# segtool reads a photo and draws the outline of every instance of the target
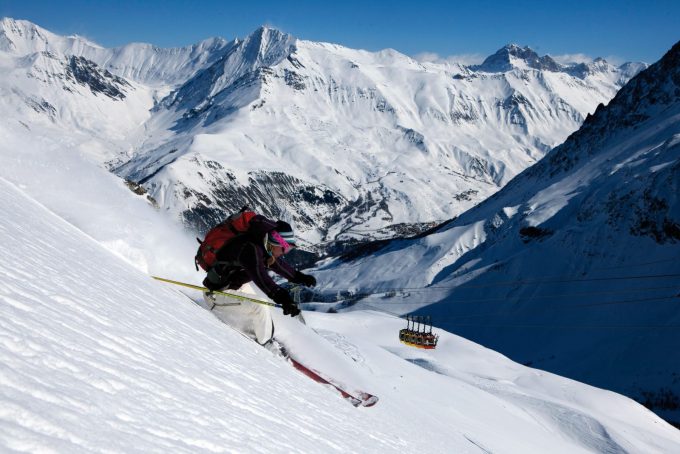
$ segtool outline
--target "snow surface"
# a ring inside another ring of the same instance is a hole
[[[0,450],[22,452],[400,452],[427,449],[431,452],[672,452],[680,449],[680,433],[629,398],[519,365],[498,354],[444,331],[437,351],[423,352],[399,344],[396,334],[403,321],[380,313],[306,314],[309,325],[353,360],[349,362],[369,377],[380,402],[374,408],[354,408],[331,391],[300,374],[277,357],[236,333],[183,295],[139,272],[5,179],[0,179],[0,234],[0,279]],[[102,206],[93,208],[92,215],[102,211]]]

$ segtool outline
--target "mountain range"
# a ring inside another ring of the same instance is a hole
[[[14,128],[41,129],[50,140],[67,141],[79,152],[140,188],[192,230],[201,232],[245,204],[267,215],[291,220],[311,251],[334,250],[329,246],[419,233],[474,206],[492,194],[572,133],[599,104],[608,102],[618,89],[646,64],[629,63],[616,67],[599,58],[588,64],[560,65],[548,56],[539,56],[532,49],[509,44],[477,66],[422,63],[395,51],[368,52],[326,43],[306,41],[264,26],[244,39],[225,40],[217,37],[185,48],[164,49],[136,43],[109,50],[78,36],[60,37],[30,22],[5,18],[0,23],[1,93],[0,109]]]
[[[326,288],[319,293],[350,298],[340,306],[372,307],[400,314],[411,312],[432,317],[437,325],[499,351],[520,362],[630,395],[678,425],[680,421],[680,357],[675,353],[680,325],[680,198],[680,42],[660,60],[629,81],[606,107],[602,106],[586,118],[580,129],[531,167],[510,181],[504,188],[474,208],[416,238],[372,243],[340,259],[325,264],[316,272]]]

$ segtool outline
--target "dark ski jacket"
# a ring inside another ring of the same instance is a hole
[[[228,263],[218,271],[229,289],[237,289],[242,285],[251,281],[269,297],[273,298],[277,290],[281,289],[268,274],[269,269],[291,282],[294,278],[297,271],[280,257],[271,265],[267,266],[267,261],[270,257],[267,253],[264,246],[265,235],[276,228],[276,222],[257,214],[250,222],[249,232],[235,238],[221,249],[217,255],[218,261]]]

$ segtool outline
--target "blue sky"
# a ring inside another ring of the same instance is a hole
[[[29,20],[57,34],[79,34],[109,48],[132,42],[147,42],[163,47],[187,46],[208,37],[219,36],[229,39],[246,36],[262,25],[272,26],[301,39],[330,42],[373,51],[391,47],[410,56],[445,58],[451,56],[463,56],[467,59],[476,60],[491,54],[507,43],[527,44],[540,54],[560,55],[582,54],[592,57],[600,56],[619,63],[626,61],[656,62],[680,37],[680,0],[657,0],[635,1],[625,0],[557,1],[542,0],[498,1],[487,0],[353,1],[331,2],[327,0],[305,1],[229,0],[101,1],[70,0],[34,1],[0,0],[0,16]]]

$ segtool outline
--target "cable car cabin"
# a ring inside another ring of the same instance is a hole
[[[430,317],[415,317],[407,316],[407,328],[399,330],[399,338],[401,342],[409,346],[425,349],[435,349],[438,341],[438,335],[433,333]]]

